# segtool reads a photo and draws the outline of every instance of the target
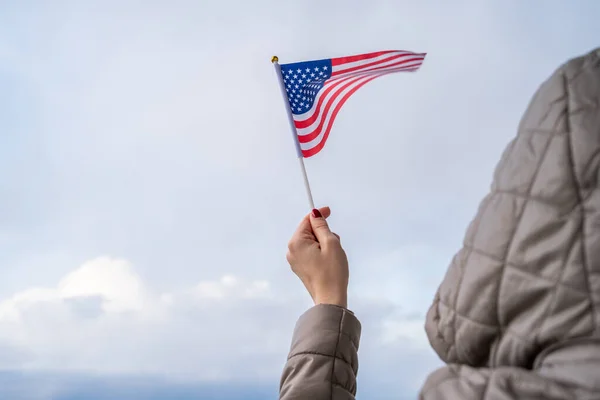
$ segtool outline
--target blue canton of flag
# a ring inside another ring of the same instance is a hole
[[[323,87],[325,81],[331,77],[332,64],[331,59],[320,60],[280,65],[289,103],[293,114],[302,114],[310,110],[318,93]]]

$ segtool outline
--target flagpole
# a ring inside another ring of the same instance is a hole
[[[306,191],[311,210],[315,208],[312,194],[306,170],[304,162],[304,159],[298,138],[296,129],[291,109],[285,88],[285,84],[283,78],[280,65],[279,65],[277,56],[273,56],[271,60],[274,65],[278,79],[280,88],[287,114],[288,120],[295,144],[298,157]]]

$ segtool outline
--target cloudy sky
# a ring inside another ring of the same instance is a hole
[[[344,106],[324,151],[306,162],[317,204],[332,206],[331,226],[342,238],[351,262],[350,306],[363,322],[358,398],[378,400],[414,397],[426,374],[439,365],[422,330],[424,313],[478,203],[488,189],[492,170],[535,89],[560,63],[600,45],[600,2],[593,0],[528,2],[512,1],[238,1],[0,1],[0,397],[15,399],[275,399],[295,319],[310,306],[309,297],[284,261],[287,240],[308,208],[281,98],[270,59],[276,53],[284,63],[394,48],[429,53],[420,72],[383,77],[362,88]]]

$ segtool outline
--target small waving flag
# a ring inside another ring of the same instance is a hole
[[[345,57],[285,64],[280,64],[281,76],[289,104],[297,136],[299,149],[303,158],[307,158],[316,154],[324,147],[338,112],[349,97],[365,84],[380,76],[398,72],[412,72],[418,70],[423,63],[426,53],[419,53],[392,50]]]

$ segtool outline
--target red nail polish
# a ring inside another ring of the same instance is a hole
[[[322,218],[322,215],[319,210],[315,209],[313,209],[312,212],[312,216],[315,218]]]

